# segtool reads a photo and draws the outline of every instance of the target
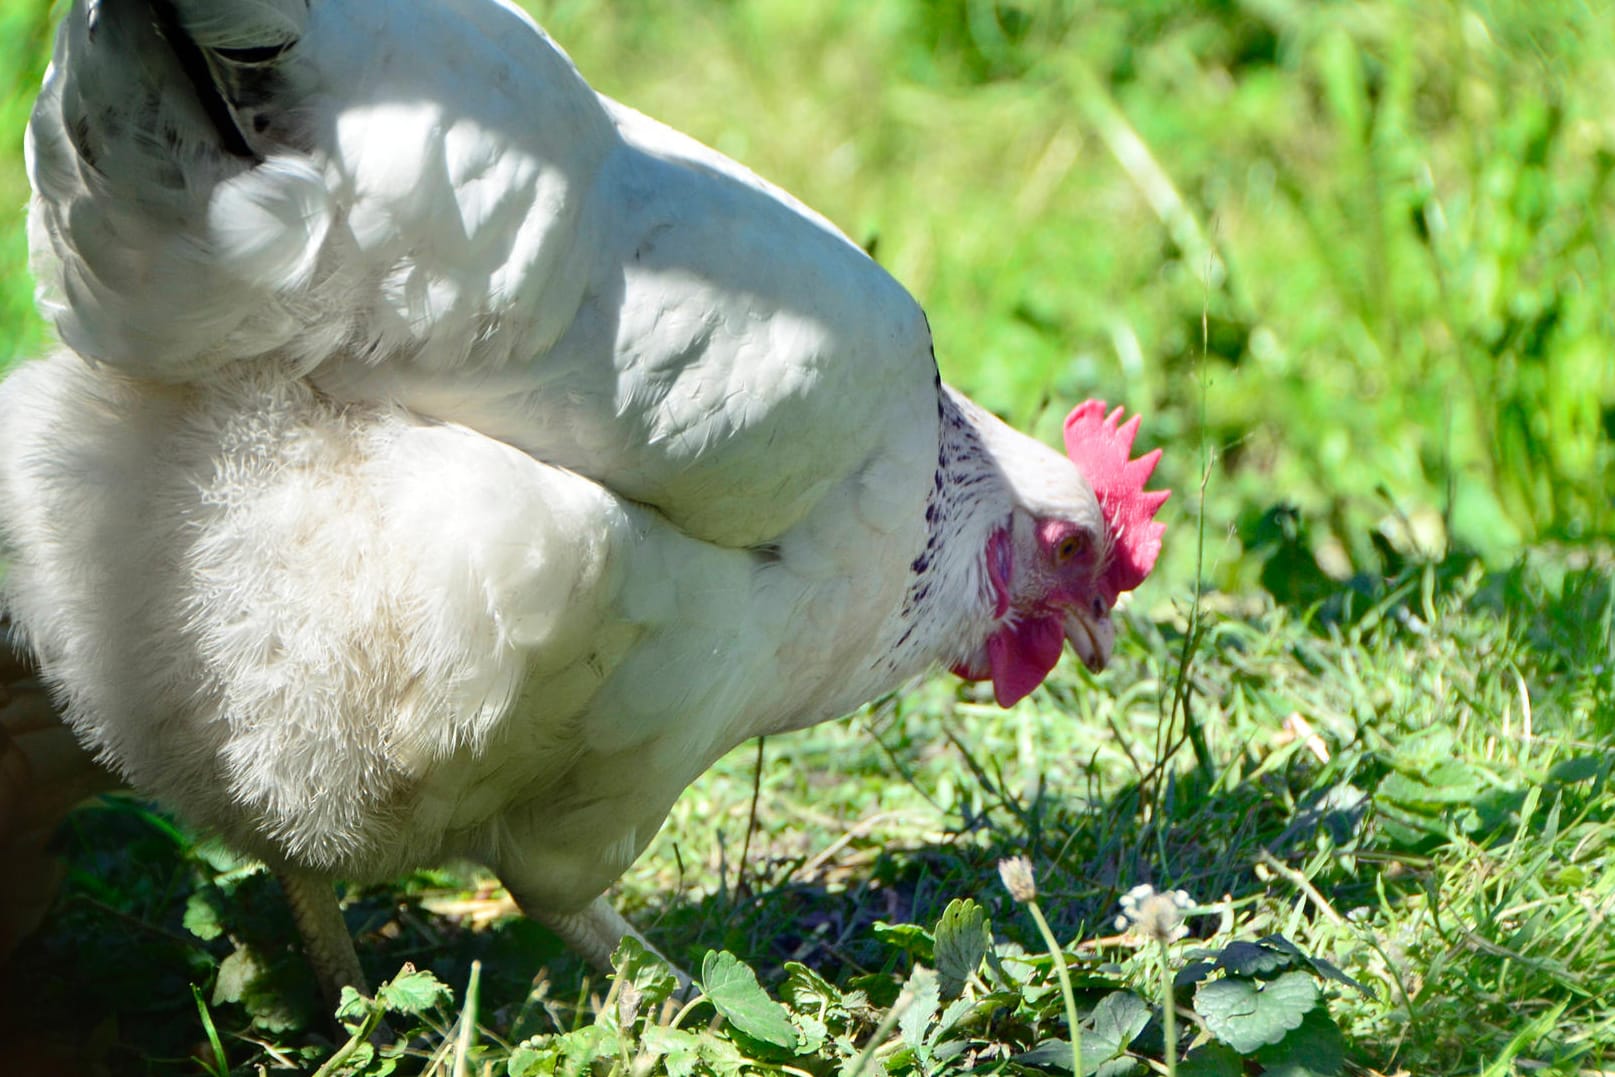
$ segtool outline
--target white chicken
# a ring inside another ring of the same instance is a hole
[[[1013,431],[939,381],[924,314],[905,290],[823,219],[730,160],[594,92],[528,17],[497,0],[79,0],[65,19],[29,129],[30,235],[42,306],[67,347],[18,369],[0,387],[0,539],[11,563],[4,600],[76,735],[128,783],[270,864],[284,880],[317,973],[328,992],[361,977],[328,880],[374,880],[453,857],[488,863],[523,908],[598,963],[628,929],[601,896],[643,850],[683,787],[737,742],[834,718],[938,663],[992,684],[1006,707],[1040,684],[1067,642],[1095,669],[1111,655],[1113,602],[1154,566],[1164,493],[1143,490],[1159,452],[1129,461],[1136,425],[1090,401],[1068,418],[1065,457]]]

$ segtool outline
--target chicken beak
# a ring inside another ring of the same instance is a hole
[[[1074,651],[1091,672],[1098,673],[1104,669],[1112,654],[1115,638],[1115,629],[1108,609],[1097,614],[1087,609],[1077,608],[1068,612],[1064,619],[1064,632]]]

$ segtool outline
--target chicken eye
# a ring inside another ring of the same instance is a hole
[[[1056,564],[1064,564],[1083,551],[1086,542],[1082,535],[1073,533],[1068,535],[1057,544],[1054,553]]]

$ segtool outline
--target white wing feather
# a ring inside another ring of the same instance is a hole
[[[592,92],[556,47],[508,8],[477,2],[349,4],[326,0],[309,8],[297,43],[273,65],[273,101],[254,109],[269,125],[261,164],[201,152],[211,132],[182,94],[153,95],[147,81],[176,73],[100,55],[119,26],[104,16],[94,41],[67,31],[31,129],[37,245],[55,252],[58,301],[46,303],[66,341],[83,353],[149,376],[183,379],[253,355],[282,354],[340,398],[396,400],[423,414],[462,423],[657,507],[695,536],[733,546],[769,542],[802,518],[832,486],[884,449],[892,399],[935,399],[925,318],[905,291],[818,215],[720,155]],[[153,121],[185,132],[180,162],[126,132]],[[220,24],[234,3],[181,4],[222,40],[250,39]],[[249,21],[279,43],[290,5],[248,5]],[[95,75],[108,64],[134,85],[109,106]],[[165,190],[153,171],[185,169],[179,189]],[[431,48],[373,47],[374,42],[431,42]]]

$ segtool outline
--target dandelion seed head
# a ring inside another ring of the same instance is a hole
[[[1123,930],[1134,927],[1147,937],[1162,942],[1174,942],[1186,936],[1188,932],[1184,914],[1196,904],[1184,890],[1157,892],[1150,884],[1141,884],[1128,891],[1121,899],[1122,914],[1116,918],[1116,929]]]
[[[1034,900],[1038,894],[1030,860],[1022,855],[999,861],[998,868],[1001,880],[1006,888],[1017,903],[1024,903]]]

